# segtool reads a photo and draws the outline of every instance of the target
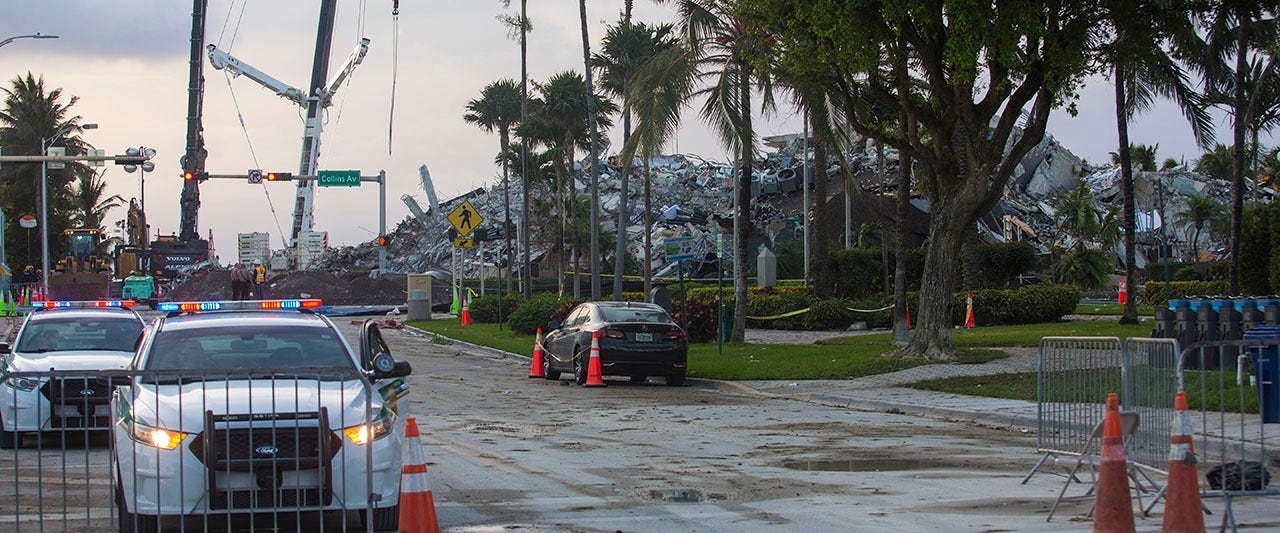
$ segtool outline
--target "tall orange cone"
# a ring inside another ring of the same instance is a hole
[[[543,370],[543,349],[541,343],[542,335],[541,328],[538,328],[536,335],[531,367],[529,378],[544,378],[545,374]]]
[[[590,357],[588,366],[587,379],[584,385],[588,387],[603,387],[605,384],[602,379],[602,368],[599,356],[599,331],[593,331],[592,338],[592,343],[590,351]]]
[[[1105,417],[1099,469],[1096,486],[1095,513],[1093,533],[1132,533],[1136,532],[1133,514],[1132,502],[1130,498],[1122,427],[1119,413],[1118,398],[1114,392],[1108,395]]]
[[[464,326],[468,326],[472,324],[471,318],[469,312],[469,299],[465,292],[462,296],[461,325]]]
[[[399,531],[403,533],[440,533],[425,460],[420,441],[419,431],[414,417],[408,417],[406,425],[406,447],[402,470],[400,500]]]
[[[907,329],[912,329],[912,324],[911,317],[909,309],[909,306],[905,308],[905,313]]]
[[[1118,286],[1118,304],[1126,304],[1127,300],[1127,280],[1120,280]]]
[[[976,326],[973,305],[973,298],[971,293],[968,293],[966,300],[966,309],[965,328],[971,328]]]
[[[1174,425],[1171,440],[1162,529],[1163,533],[1204,533],[1206,529],[1202,510],[1195,455],[1192,436],[1192,421],[1184,391],[1176,394]]]

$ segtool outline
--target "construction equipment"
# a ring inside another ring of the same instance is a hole
[[[66,249],[65,255],[57,260],[49,280],[50,299],[62,300],[90,300],[107,298],[109,289],[112,265],[101,251],[101,231],[96,228],[73,228],[62,231]]]

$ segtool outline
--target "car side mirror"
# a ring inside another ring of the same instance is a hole
[[[6,342],[0,342],[0,353],[8,353],[11,351],[11,347],[10,343]]]
[[[561,328],[562,324],[560,321],[552,320],[548,322],[548,330],[551,331],[557,330]]]
[[[408,376],[412,373],[411,365],[407,362],[396,362],[389,353],[383,352],[375,356],[373,360],[373,370],[372,374],[374,379],[387,379]]]

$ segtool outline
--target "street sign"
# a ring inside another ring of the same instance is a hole
[[[248,183],[253,184],[261,184],[263,180],[263,174],[261,169],[249,169],[247,172],[248,179]]]
[[[37,225],[37,220],[34,216],[28,215],[20,217],[19,222],[20,227],[27,229],[34,229]]]
[[[466,237],[478,226],[485,220],[472,205],[469,200],[465,200],[460,204],[446,217],[449,221],[458,232],[460,236]]]
[[[455,238],[453,241],[455,247],[462,248],[472,248],[474,244],[474,240],[467,238]]]
[[[65,156],[66,154],[65,147],[48,147],[46,154],[48,156]],[[57,161],[59,162],[50,162],[46,163],[48,169],[65,169],[65,162]]]
[[[694,243],[692,237],[684,236],[686,237],[668,237],[664,239],[664,248],[667,261],[676,261],[692,259],[694,256]]]
[[[322,170],[317,173],[317,184],[320,186],[360,186],[360,170],[332,170],[326,171]]]

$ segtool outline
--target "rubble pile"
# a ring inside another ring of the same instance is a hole
[[[1115,166],[1093,167],[1048,136],[1021,161],[1009,182],[1004,199],[979,224],[979,233],[987,242],[1027,241],[1046,253],[1060,237],[1055,229],[1053,201],[1084,179],[1104,209],[1120,205],[1119,169]],[[665,237],[693,236],[696,252],[713,253],[718,237],[728,249],[732,238],[734,163],[712,161],[688,154],[657,156],[649,162],[654,226],[651,233],[653,269],[660,274],[666,265],[662,246]],[[460,273],[466,276],[494,276],[505,261],[503,230],[503,191],[500,183],[440,203],[437,212],[418,211],[395,226],[387,252],[389,272],[450,271],[454,247],[450,224],[443,216],[468,199],[485,219],[471,235],[476,247],[460,250]],[[754,164],[751,183],[751,221],[758,234],[751,244],[773,247],[799,237],[805,210],[801,198],[804,175],[801,155],[804,138],[794,134],[766,138],[764,143],[772,149]],[[1209,194],[1224,202],[1229,199],[1230,183],[1181,168],[1171,170],[1134,173],[1140,245],[1155,246],[1163,220],[1170,220],[1185,208],[1185,196]],[[879,173],[875,142],[863,140],[846,156],[858,196],[886,201],[897,192],[898,153],[889,147],[884,150],[885,172]],[[378,249],[374,242],[332,249],[313,266],[340,276],[370,271],[378,267]],[[628,186],[626,211],[627,253],[638,260],[643,259],[644,211],[640,161],[637,157]],[[601,225],[612,230],[622,198],[620,178],[622,171],[615,156],[600,164]],[[828,168],[816,173],[827,180],[828,201],[838,201],[845,191],[835,156]],[[578,194],[588,195],[587,162],[577,162],[572,183]],[[518,178],[510,183],[512,218],[518,218],[521,192]],[[854,213],[855,223],[877,223],[875,209]],[[922,198],[911,199],[919,217],[928,216],[929,202]],[[536,265],[548,255],[544,246],[536,245],[531,258]],[[1180,231],[1167,231],[1172,243],[1186,240]],[[613,243],[602,243],[607,262],[612,261]],[[531,192],[535,198],[550,198],[550,191],[540,189]],[[515,243],[523,228],[508,227]],[[1148,260],[1139,252],[1139,268]],[[1268,199],[1275,191],[1264,189]]]

